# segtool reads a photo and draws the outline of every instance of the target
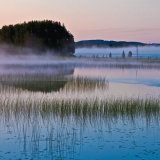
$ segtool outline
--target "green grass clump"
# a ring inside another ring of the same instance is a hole
[[[84,84],[80,79],[71,79],[64,89],[62,89],[58,92],[45,93],[39,92],[30,92],[26,90],[18,89],[12,87],[0,86],[0,115],[6,117],[14,116],[15,118],[20,117],[26,117],[30,122],[41,117],[41,119],[46,119],[50,117],[59,117],[63,119],[73,117],[78,120],[86,121],[90,121],[92,122],[99,118],[109,123],[115,120],[120,118],[125,120],[126,118],[133,121],[139,117],[145,118],[147,122],[154,120],[152,119],[159,121],[160,113],[160,99],[152,97],[148,98],[133,97],[131,98],[122,98],[112,97],[106,94],[108,93],[107,84],[104,90],[105,82],[94,81],[89,85],[89,89],[85,90],[86,80]],[[73,80],[73,86],[70,84]],[[102,87],[96,88],[96,87],[99,85]],[[93,90],[93,86],[95,87],[95,90]],[[82,88],[79,89],[80,85]],[[77,86],[77,90],[75,89]]]
[[[78,77],[72,77],[52,76],[48,76],[41,74],[33,75],[29,75],[25,74],[27,75],[7,75],[0,77],[0,83],[3,85],[18,88],[22,88],[20,89],[36,92],[47,92],[58,91],[63,88],[65,87],[66,90],[83,90],[89,90],[97,88],[105,88],[107,83],[105,83],[105,79],[103,78],[96,78]]]
[[[34,119],[33,118],[38,120],[39,117],[47,119],[49,117],[60,117],[63,119],[73,117],[79,120],[85,121],[86,120],[93,121],[98,118],[100,118],[108,122],[114,121],[119,118],[124,119],[129,119],[133,120],[138,117],[145,117],[148,122],[154,119],[159,120],[160,114],[160,99],[152,97],[148,98],[135,97],[127,98],[120,98],[109,95],[108,89],[110,84],[103,78],[69,77],[52,77],[52,79],[47,77],[41,77],[42,81],[39,81],[40,77],[29,77],[28,79],[23,77],[14,77],[12,81],[1,81],[0,90],[0,115],[4,115],[4,117],[10,117],[11,115],[15,117],[24,117],[30,120]],[[59,91],[50,90],[52,92],[43,92],[39,89],[39,85],[54,89],[50,87],[53,86],[60,87]],[[49,80],[51,81],[46,81],[46,79]],[[29,90],[31,87],[32,91]],[[59,84],[63,84],[63,86]]]

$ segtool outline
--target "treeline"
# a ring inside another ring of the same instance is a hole
[[[96,48],[105,47],[112,47],[117,48],[122,47],[137,46],[145,46],[146,44],[139,42],[134,42],[118,41],[113,41],[97,40],[86,40],[82,41],[76,42],[76,48],[85,48],[98,47]]]
[[[54,50],[56,53],[64,55],[72,55],[75,51],[75,44],[73,35],[68,31],[67,31],[66,27],[59,22],[55,22],[50,20],[46,20],[42,21],[31,21],[27,23],[26,22],[19,24],[14,25],[4,26],[0,30],[0,43],[12,45],[20,47],[24,47],[35,48],[43,51],[47,49]]]

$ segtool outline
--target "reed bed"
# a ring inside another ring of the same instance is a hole
[[[51,92],[47,93],[43,92],[36,92],[25,90],[10,86],[0,85],[0,115],[4,117],[16,117],[22,117],[30,121],[41,118],[47,119],[49,117],[55,118],[60,117],[63,119],[68,118],[72,118],[83,121],[88,120],[92,122],[98,118],[102,119],[108,122],[111,122],[119,118],[124,119],[129,118],[127,119],[133,120],[138,117],[142,117],[146,118],[147,122],[155,119],[159,122],[160,112],[160,98],[158,97],[140,98],[142,97],[123,97],[114,97],[113,95],[109,95],[108,89],[110,84],[104,80],[106,79],[90,79],[77,77],[68,79],[66,77],[67,82],[63,88],[56,92]]]
[[[70,90],[74,91],[79,90],[84,91],[91,90],[95,90],[96,88],[100,88],[102,89],[107,87],[109,83],[105,81],[105,78],[95,78],[79,77],[75,77],[67,76],[69,77],[55,76],[50,76],[52,75],[47,76],[44,74],[31,75],[25,74],[27,75],[23,75],[19,74],[21,75],[10,75],[0,76],[0,83],[3,85],[12,87],[19,88],[30,91],[38,92],[47,92],[58,91],[62,88],[65,88],[65,90]],[[2,86],[1,89],[1,90],[5,90]]]
[[[59,89],[64,87],[67,82],[67,78],[63,78],[62,80],[62,77],[46,75],[44,74],[37,74],[33,75],[27,74],[23,75],[19,74],[21,75],[8,75],[0,76],[0,83],[5,86],[8,86],[18,88],[22,88],[20,89],[36,92],[45,92],[58,91]]]

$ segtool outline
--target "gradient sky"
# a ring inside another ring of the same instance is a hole
[[[160,0],[0,0],[0,28],[4,25],[20,23],[21,22],[33,20],[41,20],[48,19],[61,22],[65,24],[66,28],[74,35],[76,41],[80,40],[93,39],[116,40],[134,41],[138,41],[150,43],[160,43]]]

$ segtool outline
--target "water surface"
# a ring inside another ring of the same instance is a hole
[[[160,91],[160,74],[159,69],[153,68],[136,68],[94,67],[88,67],[74,66],[68,67],[70,64],[65,65],[66,67],[54,68],[56,65],[45,65],[43,67],[28,65],[30,66],[16,67],[18,70],[14,75],[14,69],[13,65],[9,65],[9,69],[1,68],[1,79],[12,77],[11,81],[1,81],[0,88],[0,159],[9,160],[21,160],[25,159],[34,160],[84,160],[88,159],[99,160],[111,160],[115,159],[138,160],[147,159],[155,160],[160,158],[160,128],[159,124],[160,120],[160,105],[159,101]],[[76,76],[89,77],[92,79],[100,77],[105,78],[106,85],[99,85],[93,81],[92,83],[89,81],[77,84],[66,80],[58,86],[52,79],[55,76],[62,76],[63,75],[69,77],[78,77]],[[54,88],[45,93],[45,83],[51,88],[46,80],[51,81]],[[40,90],[42,84],[41,81],[34,81],[38,79],[43,80],[43,90]],[[28,75],[31,81],[25,81]],[[32,89],[33,84],[36,89]],[[8,77],[7,73],[10,73]]]
[[[112,95],[125,96],[151,96],[159,96],[160,94],[160,74],[159,69],[138,69],[128,68],[130,69],[124,68],[125,69],[117,68],[75,68],[74,71],[74,76],[79,76],[98,77],[105,77],[106,80],[109,81],[109,91]]]
[[[130,47],[114,48],[109,48],[111,47],[103,48],[96,48],[92,47],[94,48],[77,48],[75,54],[75,56],[82,56],[91,57],[95,56],[102,57],[109,57],[110,52],[114,58],[117,57],[119,58],[123,56],[122,55],[123,51],[124,51],[126,57],[128,57],[128,52],[130,51],[132,52],[132,56],[133,58],[137,58],[137,47]],[[138,47],[138,57],[141,58],[150,58],[154,59],[156,58],[160,58],[160,47],[158,46],[146,46],[142,47]]]

